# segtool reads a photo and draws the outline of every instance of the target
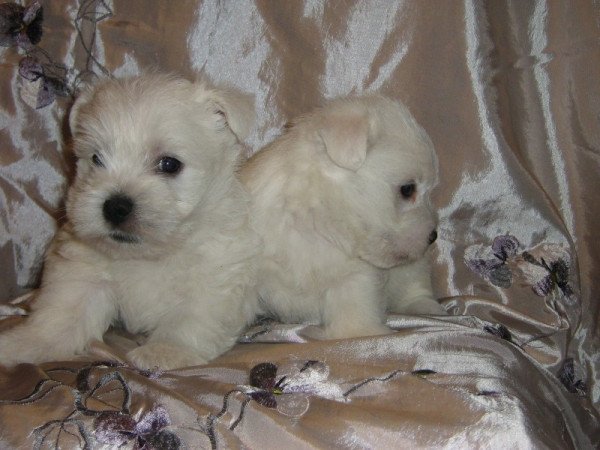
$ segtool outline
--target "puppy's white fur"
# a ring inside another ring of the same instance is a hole
[[[124,80],[102,82],[79,97],[72,109],[70,120],[75,152],[78,158],[76,178],[68,193],[67,208],[68,221],[59,232],[48,252],[41,286],[30,317],[24,323],[0,335],[0,363],[10,365],[20,362],[37,362],[69,358],[84,351],[92,339],[101,339],[110,324],[118,319],[131,332],[149,333],[147,342],[127,355],[139,367],[160,367],[166,369],[207,362],[232,346],[241,330],[253,316],[254,306],[246,302],[254,282],[253,260],[260,241],[248,225],[248,197],[235,175],[241,155],[239,140],[245,136],[253,120],[252,106],[248,99],[228,91],[211,88],[202,82],[193,83],[161,74]],[[103,215],[105,201],[115,194],[132,199],[133,210],[123,223],[113,225]],[[182,162],[181,172],[174,174],[161,172],[159,162],[166,155]]]
[[[384,322],[386,308],[395,312],[445,314],[444,309],[433,299],[428,264],[424,255],[429,244],[429,238],[436,225],[436,218],[429,205],[429,194],[437,179],[437,161],[430,139],[402,104],[374,95],[336,101],[298,120],[287,133],[251,158],[242,169],[240,177],[252,195],[252,222],[264,241],[264,252],[260,259],[258,290],[262,308],[287,322],[307,321],[324,325],[324,337],[337,338],[379,334],[389,332]],[[416,194],[409,198],[403,198],[399,188],[412,183],[416,184]]]

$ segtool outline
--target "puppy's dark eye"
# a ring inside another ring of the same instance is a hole
[[[104,167],[104,164],[100,158],[97,154],[94,154],[92,157],[92,162],[95,166],[100,167]]]
[[[416,184],[414,183],[410,183],[408,184],[402,185],[400,188],[400,194],[403,198],[408,199],[412,198],[415,195],[416,191]]]
[[[159,173],[163,173],[167,174],[174,175],[180,172],[183,166],[183,164],[177,159],[173,157],[162,157],[158,162],[157,166],[157,170]]]

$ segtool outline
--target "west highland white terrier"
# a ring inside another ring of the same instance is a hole
[[[264,240],[264,251],[259,259],[258,292],[262,309],[288,323],[309,322],[322,324],[325,338],[338,338],[382,334],[390,331],[384,324],[386,311],[417,314],[445,314],[444,309],[433,299],[429,266],[425,253],[436,237],[436,217],[430,206],[429,194],[437,179],[437,162],[431,140],[403,105],[379,96],[369,96],[338,100],[296,121],[286,133],[250,159],[243,167],[240,177],[252,195],[251,215],[254,227]]]
[[[169,369],[206,362],[230,348],[245,325],[252,320],[255,306],[250,303],[255,274],[253,263],[260,241],[249,226],[247,194],[236,177],[242,151],[241,141],[247,134],[254,118],[252,103],[242,95],[165,75],[153,75],[121,80],[104,81],[83,93],[75,102],[69,119],[75,153],[78,158],[76,178],[69,190],[66,205],[68,221],[59,231],[47,254],[41,288],[37,291],[31,314],[24,322],[0,335],[0,364],[11,365],[21,362],[38,362],[71,358],[85,351],[91,340],[100,339],[111,324],[118,320],[130,332],[148,334],[147,342],[129,352],[127,357],[138,367]]]

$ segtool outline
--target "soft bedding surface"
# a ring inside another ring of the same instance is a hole
[[[8,303],[37,284],[45,249],[64,215],[63,198],[74,164],[65,141],[65,116],[78,86],[97,77],[133,75],[159,69],[194,78],[198,73],[255,95],[258,122],[247,143],[249,154],[273,139],[290,119],[335,96],[375,91],[404,101],[433,139],[439,158],[440,184],[433,197],[441,218],[433,253],[435,291],[450,317],[389,316],[393,335],[321,342],[311,325],[283,325],[265,319],[246,332],[236,347],[210,364],[167,372],[134,370],[122,356],[140,338],[113,331],[80,360],[0,368],[0,448],[420,448],[597,448],[600,444],[600,360],[598,344],[600,245],[595,237],[600,218],[599,153],[600,6],[597,1],[389,1],[213,1],[149,2],[141,0],[68,0],[0,4],[0,301],[0,331],[26,318],[27,298],[17,305]]]

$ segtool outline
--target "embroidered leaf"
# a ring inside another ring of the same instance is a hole
[[[521,275],[525,282],[533,287],[539,283],[544,284],[548,282],[544,279],[548,277],[548,270],[539,263],[528,253],[524,253],[522,261],[517,261],[517,267]],[[542,285],[539,289],[544,289]],[[547,294],[540,294],[543,296]]]
[[[545,297],[551,293],[554,287],[554,283],[550,276],[545,276],[531,287],[535,294],[541,297]]]
[[[129,412],[131,393],[127,383],[119,372],[116,371],[104,374],[92,389],[87,385],[88,381],[84,381],[84,375],[77,379],[78,387],[84,388],[77,391],[75,402],[76,408],[81,412],[88,415],[92,415],[109,411],[115,411],[125,413]]]
[[[92,438],[88,433],[84,425],[83,421],[76,419],[65,419],[63,420],[52,420],[34,429],[32,434],[36,437],[32,449],[37,450],[43,448],[51,442],[54,444],[53,448],[77,448],[90,449],[91,447]]]
[[[510,288],[512,284],[512,271],[508,266],[504,265],[500,265],[494,269],[489,273],[489,280],[493,285],[504,288]]]
[[[577,379],[575,371],[575,366],[573,358],[567,358],[564,362],[562,367],[557,375],[559,379],[569,392],[578,394],[579,395],[586,395],[587,391],[587,386],[585,382],[581,379]]]
[[[494,325],[485,325],[483,329],[487,332],[502,339],[507,341],[512,342],[512,336],[510,332],[504,325],[500,324]]]
[[[531,285],[534,292],[537,296],[545,297],[549,295],[558,287],[568,301],[574,294],[572,289],[569,284],[570,262],[570,257],[566,251],[562,246],[554,244],[546,244],[529,251],[523,252],[520,259],[517,260],[517,266],[520,272],[527,283]]]
[[[566,261],[562,259],[558,259],[557,261],[551,263],[549,267],[553,281],[566,295],[570,295],[572,293],[571,289],[568,284],[569,280],[569,267]]]
[[[30,57],[25,57],[20,61],[19,66],[19,75],[27,80],[31,81],[35,81],[42,77],[43,77],[44,71],[42,66],[36,58]]]

